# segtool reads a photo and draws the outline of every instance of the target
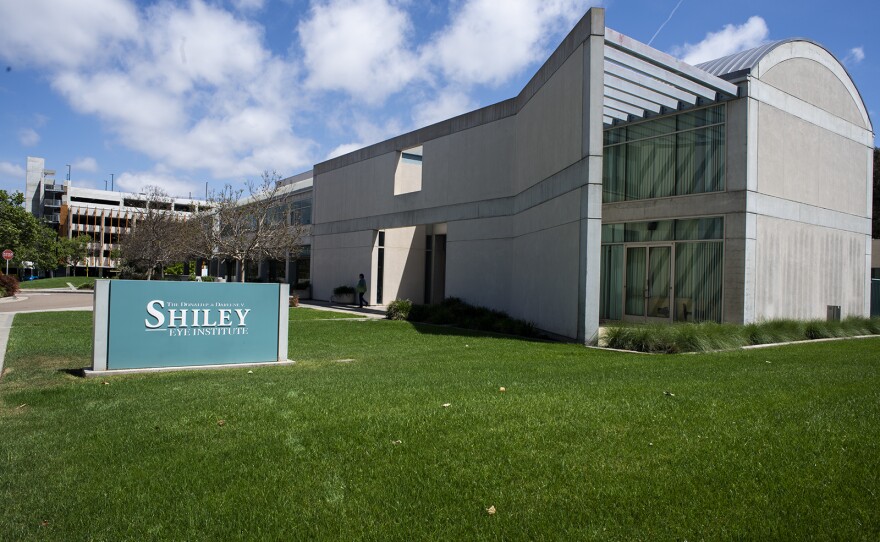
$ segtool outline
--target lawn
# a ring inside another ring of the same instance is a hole
[[[90,313],[52,313],[17,315],[10,340],[6,374],[0,385],[0,539],[179,540],[638,540],[813,539],[878,540],[880,525],[880,338],[702,355],[655,356],[604,352],[572,345],[520,340],[400,322],[349,320],[305,320],[293,308],[290,327],[290,367],[124,376],[86,380],[66,372],[88,364]]]
[[[87,283],[92,284],[96,281],[96,277],[73,276],[69,277],[62,277],[38,279],[31,281],[23,281],[19,284],[21,289],[63,288],[69,288],[68,283],[72,284],[76,287]]]

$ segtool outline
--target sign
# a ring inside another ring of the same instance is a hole
[[[13,251],[9,249],[7,249],[2,252],[3,259],[7,260],[7,261],[12,259],[14,255]]]
[[[227,283],[100,280],[96,282],[95,297],[93,371],[273,362],[287,360],[288,284]]]

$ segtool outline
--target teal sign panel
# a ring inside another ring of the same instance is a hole
[[[280,284],[174,282],[113,280],[109,282],[109,309],[106,346],[108,370],[171,367],[277,361],[279,349]]]

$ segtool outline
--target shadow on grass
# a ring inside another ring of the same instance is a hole
[[[84,367],[82,368],[63,368],[57,369],[58,372],[63,373],[79,378],[85,378],[85,371],[90,367]]]
[[[452,324],[444,324],[408,321],[408,324],[421,334],[425,335],[448,336],[477,337],[491,337],[530,342],[545,343],[566,342],[564,341],[555,339],[545,335],[539,335],[528,337],[519,335],[461,327],[456,326]]]

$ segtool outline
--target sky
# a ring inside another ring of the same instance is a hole
[[[780,39],[805,36],[821,44],[843,62],[860,91],[875,124],[880,116],[880,3],[876,0],[842,0],[832,3],[804,0],[710,2],[691,0],[450,0],[171,0],[155,2],[123,0],[0,0],[0,190],[24,191],[26,156],[43,157],[60,181],[69,175],[74,185],[104,189],[112,179],[115,190],[138,191],[157,185],[173,196],[199,197],[228,183],[237,187],[269,170],[286,178],[329,158],[515,96],[591,5],[605,7],[608,27],[694,64]]]

